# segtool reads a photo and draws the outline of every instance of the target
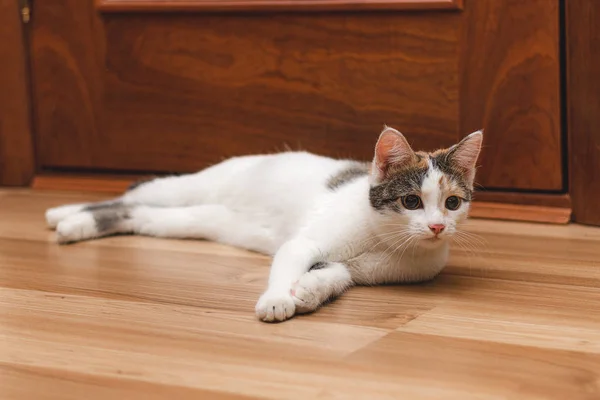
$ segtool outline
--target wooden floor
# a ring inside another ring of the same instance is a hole
[[[319,312],[280,324],[265,324],[255,320],[253,307],[268,277],[269,258],[211,243],[120,237],[61,247],[53,243],[53,233],[46,229],[42,217],[46,207],[94,198],[98,196],[5,190],[0,197],[0,399],[222,399],[245,398],[297,399],[471,399],[600,399],[600,229],[575,226],[555,226],[479,221],[472,221],[468,230],[481,236],[486,243],[470,251],[455,248],[449,266],[435,282],[423,285],[355,288]]]

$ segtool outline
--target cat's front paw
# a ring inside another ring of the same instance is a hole
[[[274,322],[283,321],[292,317],[295,313],[295,305],[294,301],[289,293],[272,291],[266,291],[260,298],[258,301],[255,309],[257,317],[264,322]]]
[[[325,293],[323,293],[322,286],[314,274],[309,272],[304,274],[300,280],[293,285],[291,292],[296,308],[296,312],[300,314],[309,313],[315,311],[322,303],[326,298]]]

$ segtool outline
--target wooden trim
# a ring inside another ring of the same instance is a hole
[[[501,192],[487,191],[485,192],[478,192],[474,195],[477,201],[508,204],[520,205],[541,206],[571,209],[571,199],[569,194],[544,194],[532,193],[510,192]]]
[[[507,204],[486,202],[478,201],[474,201],[471,209],[470,216],[474,218],[493,219],[519,221],[548,223],[557,224],[568,224],[571,220],[571,209],[567,208],[525,205]]]
[[[68,174],[50,174],[36,176],[33,183],[33,189],[46,190],[92,192],[110,194],[119,194],[125,191],[133,182],[147,178],[133,175],[90,175]],[[470,215],[475,218],[480,218],[564,224],[570,222],[571,207],[555,207],[536,205],[528,205],[506,204],[483,201],[474,201]],[[555,204],[567,204],[558,202]]]
[[[570,193],[573,200],[573,217],[576,222],[593,225],[600,225],[600,113],[598,109],[600,102],[600,79],[598,73],[600,69],[600,53],[597,48],[600,38],[600,2],[589,0],[569,0],[565,2],[566,11],[566,95],[569,148],[568,152]]]
[[[463,0],[300,0],[171,0],[96,0],[97,9],[104,12],[221,12],[244,11],[334,11],[397,10],[459,10],[463,8]]]
[[[30,106],[29,79],[26,52],[26,44],[17,1],[0,0],[0,61],[0,115],[0,185],[9,186],[24,186],[29,185],[34,174],[35,170],[34,145],[32,135]]]
[[[45,174],[36,176],[33,181],[32,188],[42,190],[71,191],[92,192],[112,194],[118,194],[124,192],[134,182],[143,178],[139,176],[129,175],[125,176],[121,175],[90,175],[68,174]]]

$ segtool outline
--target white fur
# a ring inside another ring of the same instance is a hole
[[[448,243],[445,239],[467,215],[468,205],[464,203],[458,211],[443,212],[445,198],[439,187],[440,172],[431,167],[422,187],[423,209],[401,213],[376,211],[369,202],[370,183],[367,176],[357,178],[335,190],[328,189],[326,183],[329,178],[348,166],[348,161],[332,159],[302,152],[292,152],[273,155],[248,156],[231,159],[195,174],[157,179],[124,194],[120,200],[131,209],[128,219],[119,224],[111,233],[128,232],[161,237],[184,238],[205,238],[274,255],[268,287],[256,305],[256,315],[263,321],[280,321],[290,318],[297,312],[312,312],[329,298],[338,295],[353,284],[421,281],[435,277],[445,265],[448,257]],[[71,242],[99,236],[92,213],[83,210],[83,205],[57,207],[48,211],[46,215],[50,227],[57,226],[59,242]],[[437,241],[426,240],[434,237],[427,224],[442,223],[448,227]],[[326,268],[308,271],[315,263],[328,262]]]

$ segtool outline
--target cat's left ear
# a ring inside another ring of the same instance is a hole
[[[481,150],[483,139],[483,129],[470,134],[454,146],[450,148],[449,155],[453,168],[462,175],[472,184],[475,176],[476,167],[476,163]]]
[[[395,168],[401,168],[415,161],[415,154],[405,137],[398,131],[392,128],[386,126],[380,135],[376,145],[374,158],[372,163],[371,176],[372,181],[377,183],[390,177],[390,172]]]

